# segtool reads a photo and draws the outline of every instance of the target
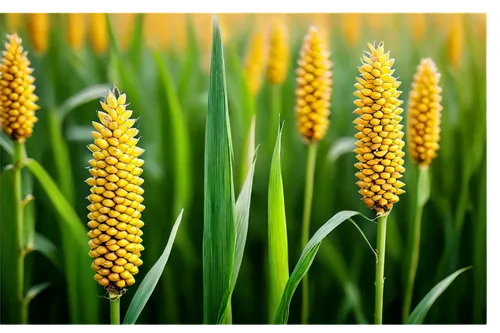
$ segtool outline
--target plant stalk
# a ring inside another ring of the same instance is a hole
[[[374,324],[382,324],[383,310],[383,301],[384,279],[385,251],[386,246],[386,242],[387,220],[388,214],[382,216],[378,219],[377,226],[377,258],[376,265],[375,296],[375,305]]]
[[[24,144],[17,141],[14,142],[13,166],[14,192],[16,215],[16,234],[18,252],[17,255],[17,299],[19,311],[19,324],[28,324],[28,303],[24,301],[24,259],[25,255],[24,238],[24,209],[22,193],[22,168],[21,163],[26,157],[26,153]]]
[[[270,89],[271,91],[271,113],[269,118],[268,129],[268,136],[269,134],[268,140],[269,144],[268,146],[270,150],[274,148],[274,141],[275,141],[278,129],[278,123],[282,107],[281,85],[271,85]],[[271,151],[270,155],[272,155],[272,150]]]
[[[420,195],[418,192],[416,196],[417,200],[416,207],[416,211],[414,217],[411,244],[410,260],[409,261],[410,267],[409,267],[407,284],[405,292],[403,307],[402,318],[402,322],[405,322],[409,315],[410,311],[411,304],[414,285],[418,265],[419,257],[420,240],[421,232],[421,225],[423,209],[425,203],[419,200]],[[418,167],[417,174],[418,184],[420,184],[422,176],[422,172],[428,172],[422,170]],[[418,186],[419,191],[422,186]]]
[[[111,325],[120,325],[120,296],[117,296],[115,292],[110,292],[110,321]]]
[[[306,175],[304,202],[303,215],[302,232],[301,247],[304,248],[307,244],[309,240],[309,235],[311,212],[314,183],[314,177],[317,149],[317,143],[313,143],[308,146],[307,158]],[[301,322],[303,324],[307,324],[308,318],[308,279],[307,275],[304,275],[302,285],[302,299]]]

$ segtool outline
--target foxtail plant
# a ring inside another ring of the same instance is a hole
[[[47,50],[49,38],[49,19],[48,14],[44,13],[36,13],[32,14],[29,14],[28,27],[30,38],[34,48],[37,53],[43,53]]]
[[[448,54],[450,63],[455,67],[459,67],[461,63],[462,59],[463,48],[464,38],[464,30],[463,25],[462,18],[461,14],[453,14],[450,29],[448,35]]]
[[[17,262],[17,305],[20,316],[20,323],[24,324],[28,323],[28,302],[25,298],[24,291],[24,259],[28,250],[24,243],[24,200],[22,190],[22,175],[21,170],[23,161],[27,158],[24,143],[32,135],[34,124],[37,120],[35,113],[40,107],[35,102],[39,99],[34,93],[35,88],[34,83],[35,79],[32,75],[33,69],[29,67],[30,62],[22,45],[22,40],[17,34],[7,35],[7,41],[5,45],[5,49],[2,53],[2,62],[0,66],[0,117],[2,129],[14,143],[13,162],[14,194],[16,216]]]
[[[413,78],[412,89],[409,96],[408,117],[408,137],[410,157],[417,166],[418,191],[416,197],[416,211],[414,217],[410,247],[410,254],[409,267],[406,285],[402,316],[404,322],[409,315],[416,272],[418,267],[421,224],[423,208],[429,197],[429,182],[428,169],[432,161],[436,157],[439,147],[440,131],[442,90],[439,85],[440,75],[435,64],[431,58],[422,59]]]
[[[108,39],[106,15],[101,13],[94,13],[90,15],[90,39],[92,48],[95,53],[99,55],[103,54],[107,51],[109,42]]]
[[[265,65],[265,47],[266,49],[265,41],[265,37],[263,33],[257,30],[252,36],[249,46],[245,67],[245,72],[249,87],[253,95],[256,95],[259,91],[261,87],[262,81],[262,76]]]
[[[295,93],[297,98],[295,108],[298,130],[307,146],[308,151],[304,202],[301,247],[305,246],[309,239],[310,220],[314,182],[314,173],[317,149],[317,142],[324,138],[329,125],[330,103],[332,88],[332,64],[329,59],[330,53],[325,48],[316,28],[311,26],[304,39],[296,72],[298,88]],[[308,313],[308,300],[307,277],[305,275],[303,283],[302,323],[307,323]]]
[[[376,45],[368,44],[369,51],[362,57],[362,64],[358,69],[360,74],[357,78],[355,95],[358,99],[353,102],[356,106],[354,113],[360,116],[354,120],[355,128],[359,131],[356,135],[356,157],[359,162],[354,165],[359,171],[356,175],[362,198],[367,207],[376,211],[379,218],[377,224],[377,246],[375,312],[375,324],[382,324],[384,274],[386,235],[387,217],[395,203],[399,201],[399,195],[406,192],[400,188],[405,185],[399,180],[404,172],[404,154],[403,127],[401,123],[403,109],[399,107],[403,102],[397,98],[402,94],[397,89],[401,84],[393,75],[393,69],[394,59],[390,59],[389,53],[384,53],[384,46],[382,42]]]
[[[85,14],[79,13],[69,13],[67,17],[66,28],[66,38],[68,43],[73,50],[77,51],[81,49],[85,41],[86,32],[86,28],[85,19],[86,19]]]

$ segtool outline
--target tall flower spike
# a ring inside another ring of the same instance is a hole
[[[108,38],[106,24],[107,26],[105,14],[99,13],[92,13],[90,17],[90,33],[91,43],[93,51],[97,54],[101,54],[105,53],[108,47]]]
[[[88,226],[92,229],[88,232],[90,250],[89,254],[93,259],[92,267],[95,272],[94,279],[109,291],[120,291],[124,288],[135,283],[134,275],[138,273],[138,267],[143,264],[140,258],[143,247],[141,237],[143,233],[140,229],[145,223],[141,220],[141,212],[146,208],[143,204],[142,171],[143,160],[138,157],[145,151],[136,146],[139,139],[135,138],[138,133],[137,129],[133,127],[135,120],[130,118],[132,114],[132,110],[127,110],[126,95],[114,90],[109,92],[107,99],[101,102],[102,111],[98,111],[99,122],[92,122],[96,131],[92,132],[94,143],[88,146],[94,158],[89,161],[91,167],[90,172],[92,176],[85,181],[91,188],[91,193],[88,197],[89,202]]]
[[[33,84],[35,79],[32,75],[33,69],[29,67],[30,63],[27,57],[27,53],[23,48],[21,44],[23,40],[16,34],[11,35],[7,35],[7,41],[5,45],[6,50],[2,52],[2,62],[0,66],[0,114],[1,126],[4,132],[13,140],[23,142],[30,137],[33,131],[34,124],[37,120],[35,113],[40,107],[34,103],[39,99],[34,93],[35,87]]]
[[[354,165],[360,171],[355,174],[358,179],[357,184],[360,188],[359,192],[363,197],[364,203],[370,208],[376,210],[377,215],[386,215],[399,200],[399,195],[405,192],[401,188],[405,185],[400,180],[404,171],[404,154],[403,127],[401,123],[403,109],[399,107],[403,102],[397,98],[402,94],[397,89],[401,84],[393,75],[393,69],[394,59],[390,59],[389,53],[384,53],[383,41],[376,46],[368,44],[370,52],[366,52],[362,59],[362,65],[358,69],[360,74],[355,85],[357,89],[354,94],[358,99],[354,101],[356,108],[354,113],[360,116],[353,121],[358,132],[355,137],[359,140],[355,143],[358,163]]]
[[[310,27],[309,31],[304,40],[298,63],[299,66],[296,71],[298,87],[296,90],[296,114],[297,124],[299,132],[307,143],[311,143],[316,142],[324,138],[329,125],[330,106],[331,106],[330,100],[332,91],[332,64],[329,58],[330,54],[324,49],[323,44],[315,27]]]
[[[263,33],[257,30],[253,35],[250,43],[246,61],[245,71],[246,77],[251,91],[254,95],[260,90],[262,79],[263,70],[265,65],[265,39]]]
[[[267,68],[267,78],[270,83],[276,85],[281,84],[285,80],[289,62],[289,49],[285,26],[281,23],[275,22],[272,27],[270,34],[270,44],[268,61]]]
[[[409,100],[408,137],[410,154],[416,164],[422,167],[427,167],[436,156],[439,148],[440,130],[440,120],[442,107],[440,103],[442,98],[440,94],[442,90],[439,85],[440,75],[434,62],[430,58],[422,59],[413,78],[412,89]]]
[[[450,63],[457,68],[461,64],[463,48],[464,39],[464,35],[462,18],[461,14],[453,14],[451,25],[448,37],[448,50]]]
[[[32,14],[29,14],[29,20],[28,25],[30,38],[34,48],[37,53],[44,53],[46,50],[48,45],[49,31],[49,21],[48,14],[44,13],[36,13]]]
[[[67,15],[67,33],[66,38],[68,42],[72,49],[76,51],[80,50],[85,40],[86,31],[85,18],[85,14],[79,13],[71,13]]]

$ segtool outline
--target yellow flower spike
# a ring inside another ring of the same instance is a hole
[[[448,37],[448,51],[450,63],[457,68],[460,65],[462,57],[464,39],[464,35],[462,18],[461,14],[454,14],[452,18],[451,26]]]
[[[85,39],[86,32],[85,15],[81,13],[71,13],[67,15],[67,23],[66,21],[67,27],[66,38],[69,44],[74,51],[77,51],[81,49]]]
[[[295,107],[298,130],[307,143],[314,143],[324,138],[329,125],[330,105],[330,101],[332,89],[332,64],[329,58],[330,54],[324,49],[323,44],[315,27],[310,27],[308,33],[304,39],[296,72],[298,87],[295,93],[297,98]]]
[[[442,98],[439,83],[440,75],[434,62],[430,58],[422,59],[413,78],[412,89],[409,96],[408,135],[409,150],[412,158],[417,165],[426,168],[437,155],[437,150],[439,149],[440,129],[440,120],[442,107],[440,103]]]
[[[343,15],[343,21],[342,19],[343,27],[343,31],[345,38],[350,46],[353,47],[356,45],[359,39],[361,31],[361,19],[360,14],[356,13],[349,13]]]
[[[411,31],[413,39],[416,42],[420,42],[423,38],[425,34],[426,22],[426,18],[425,14],[421,13],[416,13],[414,14],[410,14]]]
[[[131,127],[135,122],[125,122],[118,126],[117,121],[125,112],[129,118],[132,112],[126,110],[126,95],[120,93],[116,88],[109,92],[107,97],[101,104],[103,111],[98,111],[98,117],[102,123],[92,122],[97,132],[93,144],[88,145],[93,157],[89,162],[91,167],[89,171],[92,176],[85,181],[91,188],[91,194],[87,197],[91,203],[88,207],[90,212],[88,225],[91,229],[88,234],[92,239],[89,243],[90,249],[89,254],[94,260],[91,268],[98,273],[93,277],[97,282],[108,290],[117,292],[128,286],[132,285],[135,281],[131,276],[139,271],[137,267],[142,263],[139,258],[144,247],[140,245],[142,232],[139,228],[145,225],[140,219],[145,206],[141,204],[144,200],[142,196],[144,192],[141,186],[144,180],[140,177],[143,171],[141,167],[144,161],[138,157],[145,151],[135,145],[139,139],[129,139],[138,134],[138,130]]]
[[[7,26],[10,31],[18,31],[22,25],[23,21],[23,14],[17,13],[8,13],[7,16]]]
[[[38,120],[34,113],[40,108],[34,103],[39,99],[34,93],[35,87],[33,84],[35,80],[33,76],[29,75],[34,71],[29,67],[30,62],[21,44],[23,40],[16,34],[11,35],[7,35],[7,41],[0,68],[0,118],[2,130],[13,140],[23,142],[30,137],[33,131],[34,123]]]
[[[33,14],[29,14],[28,27],[30,38],[34,48],[37,53],[44,53],[46,50],[48,45],[49,31],[49,21],[48,14],[44,13],[35,13]]]
[[[250,43],[246,61],[245,73],[251,92],[255,95],[260,89],[262,81],[262,77],[263,71],[265,64],[265,40],[264,35],[261,31],[256,31],[253,35]]]
[[[288,40],[286,34],[286,28],[284,24],[275,21],[270,32],[270,44],[267,68],[267,78],[270,83],[276,85],[281,84],[285,80],[289,63],[289,51]]]
[[[97,54],[103,54],[107,51],[108,45],[107,23],[105,14],[99,13],[90,14],[90,35],[91,43],[93,51]]]
[[[360,171],[355,175],[360,180],[356,183],[360,188],[359,192],[363,197],[364,203],[370,208],[376,210],[377,215],[386,215],[392,208],[394,203],[399,201],[399,195],[405,192],[400,188],[405,185],[400,180],[404,171],[404,154],[403,127],[401,123],[403,110],[400,106],[403,102],[397,99],[401,93],[397,89],[401,83],[391,74],[395,71],[391,68],[395,60],[389,58],[389,53],[384,53],[383,41],[377,45],[368,44],[369,52],[365,52],[361,65],[358,69],[360,75],[357,79],[355,95],[358,99],[353,102],[357,107],[354,112],[358,117],[353,122],[358,132],[355,136],[358,140],[355,144],[356,159],[360,161],[354,165]]]

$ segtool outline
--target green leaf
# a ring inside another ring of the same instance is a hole
[[[84,307],[98,308],[97,297],[88,297],[88,295],[97,295],[97,284],[84,273],[88,271],[91,260],[88,256],[88,240],[83,222],[79,218],[72,206],[66,199],[48,173],[36,160],[30,159],[25,159],[24,164],[38,180],[59,216],[57,219],[61,233],[62,245],[62,251],[64,258],[64,269],[69,296],[70,311],[73,323],[85,323],[90,324],[89,320],[94,320],[91,312],[84,311]],[[81,302],[85,298],[85,305]]]
[[[129,306],[122,324],[134,324],[140,315],[156,286],[163,272],[167,262],[180,224],[182,219],[183,211],[182,209],[173,227],[163,253],[146,275],[137,290]]]
[[[298,285],[309,269],[320,247],[322,240],[332,231],[343,222],[354,216],[359,215],[364,217],[361,213],[354,211],[342,211],[334,215],[330,220],[329,220],[314,234],[305,247],[286,285],[282,296],[281,301],[274,320],[274,324],[286,324],[288,320],[289,307],[294,293]]]
[[[470,267],[465,267],[456,271],[438,283],[435,287],[430,290],[427,294],[420,302],[410,315],[404,324],[421,324],[423,321],[427,313],[437,299],[448,287],[460,274],[472,268],[472,266],[468,266]]]
[[[288,245],[285,206],[283,184],[281,168],[281,139],[283,127],[282,124],[279,128],[271,164],[268,192],[268,234],[269,268],[269,322],[272,323],[289,277],[288,254]]]
[[[58,120],[60,124],[68,114],[73,110],[80,106],[99,98],[106,96],[109,89],[109,84],[98,84],[96,85],[88,86],[81,91],[69,98],[59,107],[58,112]]]
[[[54,264],[55,267],[61,269],[61,265],[58,253],[59,252],[56,246],[47,238],[41,234],[35,233],[33,245],[33,250],[41,253]]]
[[[226,312],[237,280],[243,258],[243,254],[245,251],[245,245],[247,240],[248,228],[248,220],[250,216],[250,205],[252,197],[253,176],[255,171],[255,164],[257,157],[257,149],[252,157],[254,157],[246,178],[235,206],[236,222],[236,240],[234,258],[233,274],[231,277],[231,288],[224,298],[225,300],[227,297],[228,302],[222,302],[227,306],[223,306],[220,311],[222,313]],[[217,325],[222,325],[222,318]]]
[[[428,200],[430,196],[430,185],[429,172],[428,168],[420,168],[419,166],[418,171],[418,205],[421,207],[425,205],[425,204]]]
[[[28,303],[40,293],[44,290],[50,286],[50,283],[48,282],[44,282],[46,283],[41,283],[33,286],[29,289],[24,299],[24,302]]]
[[[0,145],[11,157],[13,154],[13,145],[12,143],[6,136],[3,132],[0,132]]]
[[[354,138],[350,137],[344,137],[337,139],[332,145],[328,153],[328,157],[327,158],[328,162],[332,163],[336,161],[339,157],[346,153],[352,153],[353,149],[355,148],[355,144],[356,140]]]
[[[218,18],[214,14],[213,19],[213,38],[207,115],[206,120],[205,157],[204,215],[203,250],[204,315],[204,323],[209,324],[216,324],[223,319],[230,295],[231,281],[234,264],[235,241],[234,188],[233,183],[232,148],[228,110],[224,61],[221,36]]]

